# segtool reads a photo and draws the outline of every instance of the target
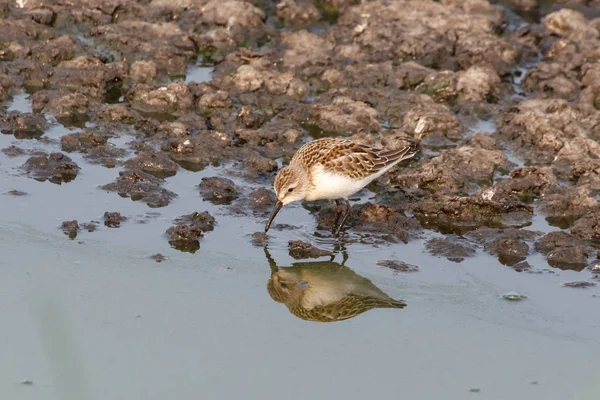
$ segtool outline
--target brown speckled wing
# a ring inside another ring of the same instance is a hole
[[[389,298],[384,299],[375,297],[350,294],[345,296],[335,303],[307,310],[297,305],[290,307],[290,311],[295,315],[301,319],[321,322],[330,322],[339,321],[351,318],[375,308],[395,308],[400,309],[405,307],[406,303]]]
[[[298,153],[299,160],[307,169],[317,164],[323,165],[327,170],[349,176],[354,179],[362,179],[377,172],[391,164],[400,160],[412,157],[416,151],[416,146],[413,142],[397,149],[389,150],[384,150],[370,147],[366,145],[358,144],[346,139],[320,139],[312,142],[304,146]]]

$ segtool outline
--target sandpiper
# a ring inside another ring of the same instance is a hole
[[[376,286],[368,279],[357,274],[349,268],[335,261],[302,262],[293,264],[288,267],[279,267],[265,247],[265,252],[271,268],[271,276],[267,283],[267,289],[272,299],[285,305],[292,314],[301,319],[319,322],[333,322],[352,318],[367,311],[377,308],[386,308],[401,309],[406,307],[406,302],[392,298]]]
[[[272,214],[266,224],[264,232],[268,231],[272,222],[282,206],[292,202],[304,200],[309,201],[328,199],[336,201],[336,219],[334,225],[334,236],[338,235],[350,212],[350,204],[347,198],[356,193],[377,178],[403,160],[413,157],[417,151],[417,145],[413,142],[395,149],[380,149],[357,143],[349,139],[337,138],[325,138],[312,141],[302,146],[295,154],[288,165],[279,171],[274,182],[274,188],[278,199]],[[345,201],[346,209],[342,217],[342,210],[343,204],[341,200]]]

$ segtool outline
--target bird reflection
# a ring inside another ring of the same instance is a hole
[[[267,283],[267,289],[273,300],[285,304],[291,313],[297,317],[306,320],[320,322],[330,322],[339,321],[351,318],[375,308],[404,308],[407,304],[400,300],[393,299],[378,288],[368,279],[359,275],[344,265],[333,261],[334,257],[329,261],[305,262],[294,263],[288,267],[278,267],[265,246],[264,250],[271,268],[271,276]]]

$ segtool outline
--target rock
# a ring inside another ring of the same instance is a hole
[[[409,264],[403,261],[389,260],[381,260],[377,262],[378,266],[389,268],[396,272],[415,272],[419,270],[419,267],[415,265]]]
[[[325,256],[330,256],[334,254],[331,252],[319,249],[309,243],[304,242],[297,240],[299,241],[289,241],[288,245],[289,249],[289,253],[291,257],[298,260],[300,259],[317,258]]]
[[[430,254],[444,257],[451,261],[459,263],[463,261],[466,257],[470,257],[475,254],[475,250],[468,241],[450,237],[444,238],[434,238],[427,241],[425,247]]]
[[[199,213],[194,211],[194,213],[180,217],[175,220],[175,225],[169,228],[166,233],[169,238],[169,243],[173,248],[185,252],[195,253],[200,247],[199,241],[204,235],[204,233],[214,230],[215,219],[207,212]]]
[[[177,196],[176,194],[159,186],[165,182],[161,179],[138,170],[128,170],[119,172],[119,176],[115,182],[100,186],[104,190],[118,192],[121,197],[129,197],[134,201],[142,200],[151,208],[163,207],[169,204],[171,200]]]
[[[71,240],[75,239],[80,228],[77,220],[73,220],[71,221],[66,221],[62,222],[61,227],[62,230],[65,235],[68,236]]]
[[[239,197],[238,190],[234,182],[227,178],[215,177],[204,177],[199,185],[200,194],[204,200],[208,200],[214,204],[221,205],[227,205]]]
[[[42,182],[47,180],[56,184],[66,183],[74,180],[80,170],[79,166],[63,153],[58,152],[56,153],[38,153],[27,160],[23,166],[28,175],[32,178]]]
[[[123,216],[118,212],[105,212],[104,215],[104,225],[110,228],[116,228],[120,227],[121,222],[123,222],[127,220],[127,218]]]
[[[125,164],[126,168],[133,170],[139,170],[158,178],[165,178],[175,176],[179,167],[176,163],[172,161],[168,154],[163,152],[154,152],[145,152],[136,157],[129,159]]]

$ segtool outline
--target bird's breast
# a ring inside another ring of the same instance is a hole
[[[311,177],[312,187],[304,200],[311,201],[322,199],[335,199],[346,198],[361,190],[371,181],[370,179],[356,180],[342,174],[326,171],[322,165],[317,165],[311,169]]]

